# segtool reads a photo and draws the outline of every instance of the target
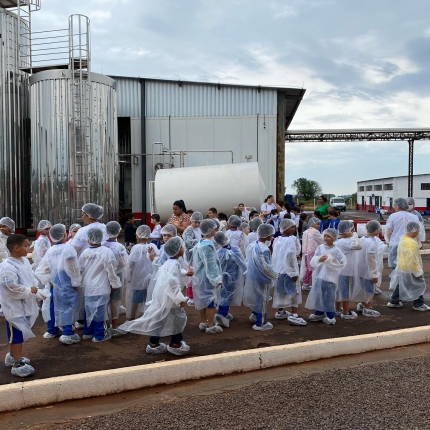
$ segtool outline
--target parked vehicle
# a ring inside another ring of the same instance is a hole
[[[330,200],[330,206],[334,209],[342,211],[346,211],[346,206],[345,199],[341,197],[332,197]]]

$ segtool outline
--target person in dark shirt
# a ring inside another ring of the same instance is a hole
[[[128,251],[129,251],[136,242],[136,230],[133,226],[134,219],[134,215],[132,213],[128,213],[125,217],[124,233],[125,241],[125,245]]]

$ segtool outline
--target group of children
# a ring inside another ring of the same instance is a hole
[[[14,234],[14,222],[8,218],[0,218],[0,256],[6,257],[0,267],[0,300],[6,321],[10,351],[5,360],[14,375],[23,377],[35,373],[29,359],[22,356],[22,342],[34,336],[31,328],[38,314],[37,300],[41,301],[42,316],[47,323],[45,338],[57,338],[67,346],[82,340],[75,330],[82,328],[82,339],[98,343],[129,332],[150,336],[146,351],[150,354],[170,353],[176,355],[187,354],[191,347],[182,339],[187,320],[185,305],[194,306],[200,314],[199,329],[208,334],[217,334],[229,327],[233,318],[231,307],[244,305],[250,308],[254,331],[266,331],[274,327],[266,318],[269,302],[276,309],[275,318],[299,326],[307,326],[307,321],[299,315],[303,290],[310,290],[304,307],[314,312],[307,319],[333,325],[337,315],[346,320],[357,318],[357,312],[351,309],[350,302],[357,302],[356,310],[366,317],[377,317],[381,314],[372,308],[372,300],[381,283],[384,253],[388,247],[378,238],[382,226],[376,221],[367,222],[365,236],[359,239],[351,221],[339,221],[337,228],[328,228],[320,233],[320,219],[298,213],[297,220],[285,215],[278,224],[271,215],[267,220],[248,214],[248,223],[244,223],[239,214],[230,216],[224,228],[216,217],[204,219],[200,212],[192,212],[189,225],[180,237],[175,226],[170,223],[161,228],[159,215],[153,214],[156,236],[146,224],[138,227],[132,242],[128,241],[129,250],[117,241],[121,227],[116,221],[102,224],[103,209],[91,202],[81,208],[85,227],[75,224],[70,226],[68,235],[65,225],[42,220],[38,224],[39,237],[33,244],[33,267],[28,261],[29,242],[25,236]],[[423,298],[425,285],[418,245],[414,240],[420,230],[419,223],[410,221],[398,246],[396,267],[391,277],[392,299],[388,306],[399,307],[400,299],[413,301],[413,309],[428,310]],[[118,326],[118,318],[125,298],[127,321]],[[168,336],[171,341],[166,345],[159,340]],[[305,222],[308,228],[298,232]]]

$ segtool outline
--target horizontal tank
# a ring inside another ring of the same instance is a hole
[[[262,179],[256,162],[231,164],[184,168],[162,169],[157,171],[155,178],[155,211],[160,214],[161,222],[166,222],[171,215],[173,202],[177,200],[184,200],[187,208],[202,212],[205,217],[210,207],[215,207],[219,213],[231,214],[234,206],[243,203],[247,206],[259,209],[264,200],[266,189]]]

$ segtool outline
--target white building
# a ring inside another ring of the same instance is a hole
[[[368,180],[357,182],[357,210],[370,210],[374,211],[376,206],[387,210],[392,211],[393,200],[400,197],[406,198],[408,195],[408,176],[400,176],[396,177],[392,177]],[[413,191],[417,210],[423,210],[430,209],[430,174],[413,175]]]

